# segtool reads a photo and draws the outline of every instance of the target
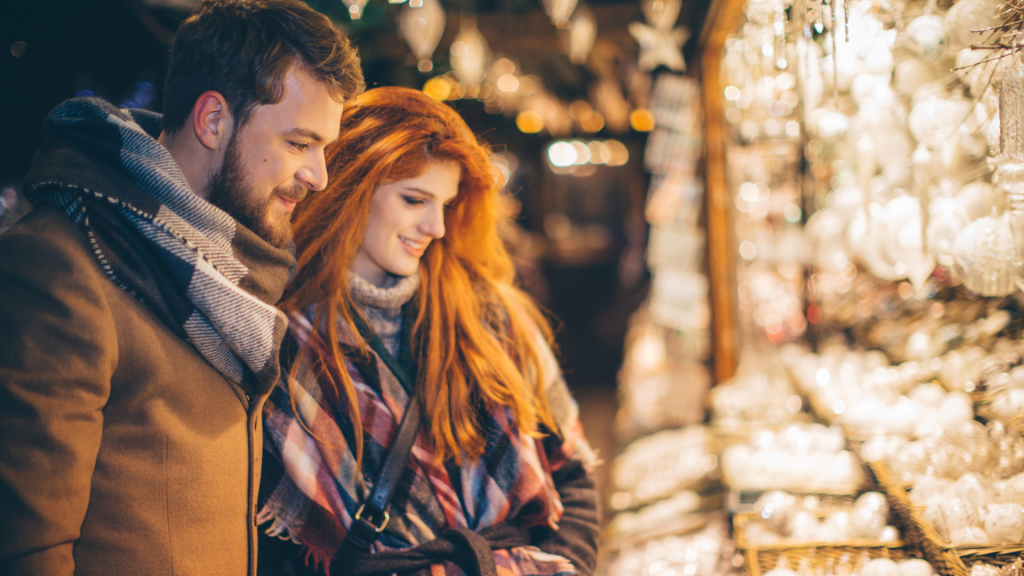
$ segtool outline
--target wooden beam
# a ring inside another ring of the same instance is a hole
[[[713,0],[700,39],[700,75],[703,89],[706,145],[705,164],[708,242],[708,257],[713,321],[714,367],[715,383],[722,383],[734,374],[738,361],[738,337],[735,283],[736,251],[733,245],[733,232],[729,205],[731,196],[726,173],[724,118],[723,104],[724,96],[719,77],[726,38],[737,31],[742,18],[745,0]]]

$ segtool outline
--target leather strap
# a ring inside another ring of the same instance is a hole
[[[498,576],[493,551],[530,545],[528,530],[503,522],[483,529],[479,533],[468,529],[450,528],[441,533],[435,539],[412,548],[400,550],[391,550],[365,556],[346,576],[389,576],[393,574],[406,575],[428,569],[431,565],[447,560],[454,562],[469,576]],[[331,564],[331,576],[341,575]]]
[[[356,313],[354,317],[357,328],[363,337],[369,340],[370,346],[385,363],[408,393],[410,398],[393,443],[386,457],[370,495],[357,511],[345,538],[331,564],[331,573],[348,575],[384,530],[390,518],[388,510],[394,491],[405,469],[411,449],[420,428],[421,412],[420,403],[415,391],[413,376],[401,366],[379,338]],[[403,333],[402,346],[407,346],[407,336]]]

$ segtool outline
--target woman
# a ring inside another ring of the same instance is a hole
[[[291,318],[283,361],[289,378],[275,389],[265,409],[265,454],[260,522],[271,522],[260,544],[260,574],[317,573],[376,574],[428,570],[433,576],[490,573],[512,576],[591,575],[596,561],[597,531],[596,495],[590,472],[594,460],[550,347],[551,331],[535,305],[513,285],[514,267],[498,234],[501,179],[486,151],[454,110],[411,89],[382,88],[368,91],[346,105],[339,141],[328,151],[329,187],[300,206],[294,224],[299,269],[280,306]],[[349,534],[366,503],[377,480],[411,402],[422,420],[388,509],[368,524],[383,531],[353,569]],[[514,539],[493,536],[508,527],[516,530]],[[412,549],[431,552],[414,563]]]

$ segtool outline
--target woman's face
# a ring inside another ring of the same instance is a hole
[[[366,234],[352,264],[352,271],[374,285],[383,286],[389,274],[407,277],[417,272],[420,259],[431,241],[442,238],[445,233],[445,207],[457,196],[461,173],[460,165],[453,162],[432,162],[416,177],[384,184],[374,191]]]

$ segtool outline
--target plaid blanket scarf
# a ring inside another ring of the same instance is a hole
[[[119,109],[99,98],[70,99],[56,108],[45,121],[46,142],[26,179],[25,192],[34,205],[50,205],[64,212],[83,228],[100,265],[113,282],[140,300],[180,337],[192,343],[202,356],[229,380],[259,394],[268,392],[279,377],[279,347],[287,326],[287,317],[273,306],[280,297],[295,265],[291,250],[275,248],[238,223],[226,213],[194,194],[171,154],[155,139],[160,133],[161,115],[139,110]]]
[[[267,534],[293,539],[326,571],[358,509],[371,490],[409,400],[404,389],[376,353],[367,358],[358,354],[353,336],[344,326],[341,341],[347,369],[355,385],[363,425],[364,451],[362,474],[357,474],[353,427],[343,400],[315,376],[323,370],[335,381],[341,380],[326,344],[313,329],[308,315],[291,315],[287,347],[299,350],[308,343],[310,352],[297,360],[299,364],[291,398],[284,382],[274,388],[264,410],[265,449],[283,465],[284,475],[258,516],[258,523],[271,522]],[[556,528],[563,509],[550,474],[573,456],[592,464],[594,457],[582,434],[577,408],[562,379],[553,355],[545,345],[548,399],[561,432],[538,441],[521,433],[506,408],[500,407],[483,416],[488,434],[485,454],[479,461],[435,466],[427,430],[421,429],[391,505],[391,520],[371,552],[408,548],[427,542],[447,528],[464,528],[477,531],[508,519],[522,526],[546,525]],[[499,576],[548,576],[576,574],[576,569],[563,557],[544,553],[533,546],[494,551]],[[431,566],[432,576],[458,576],[463,571],[450,561]],[[292,400],[313,436],[298,422],[292,408]]]

